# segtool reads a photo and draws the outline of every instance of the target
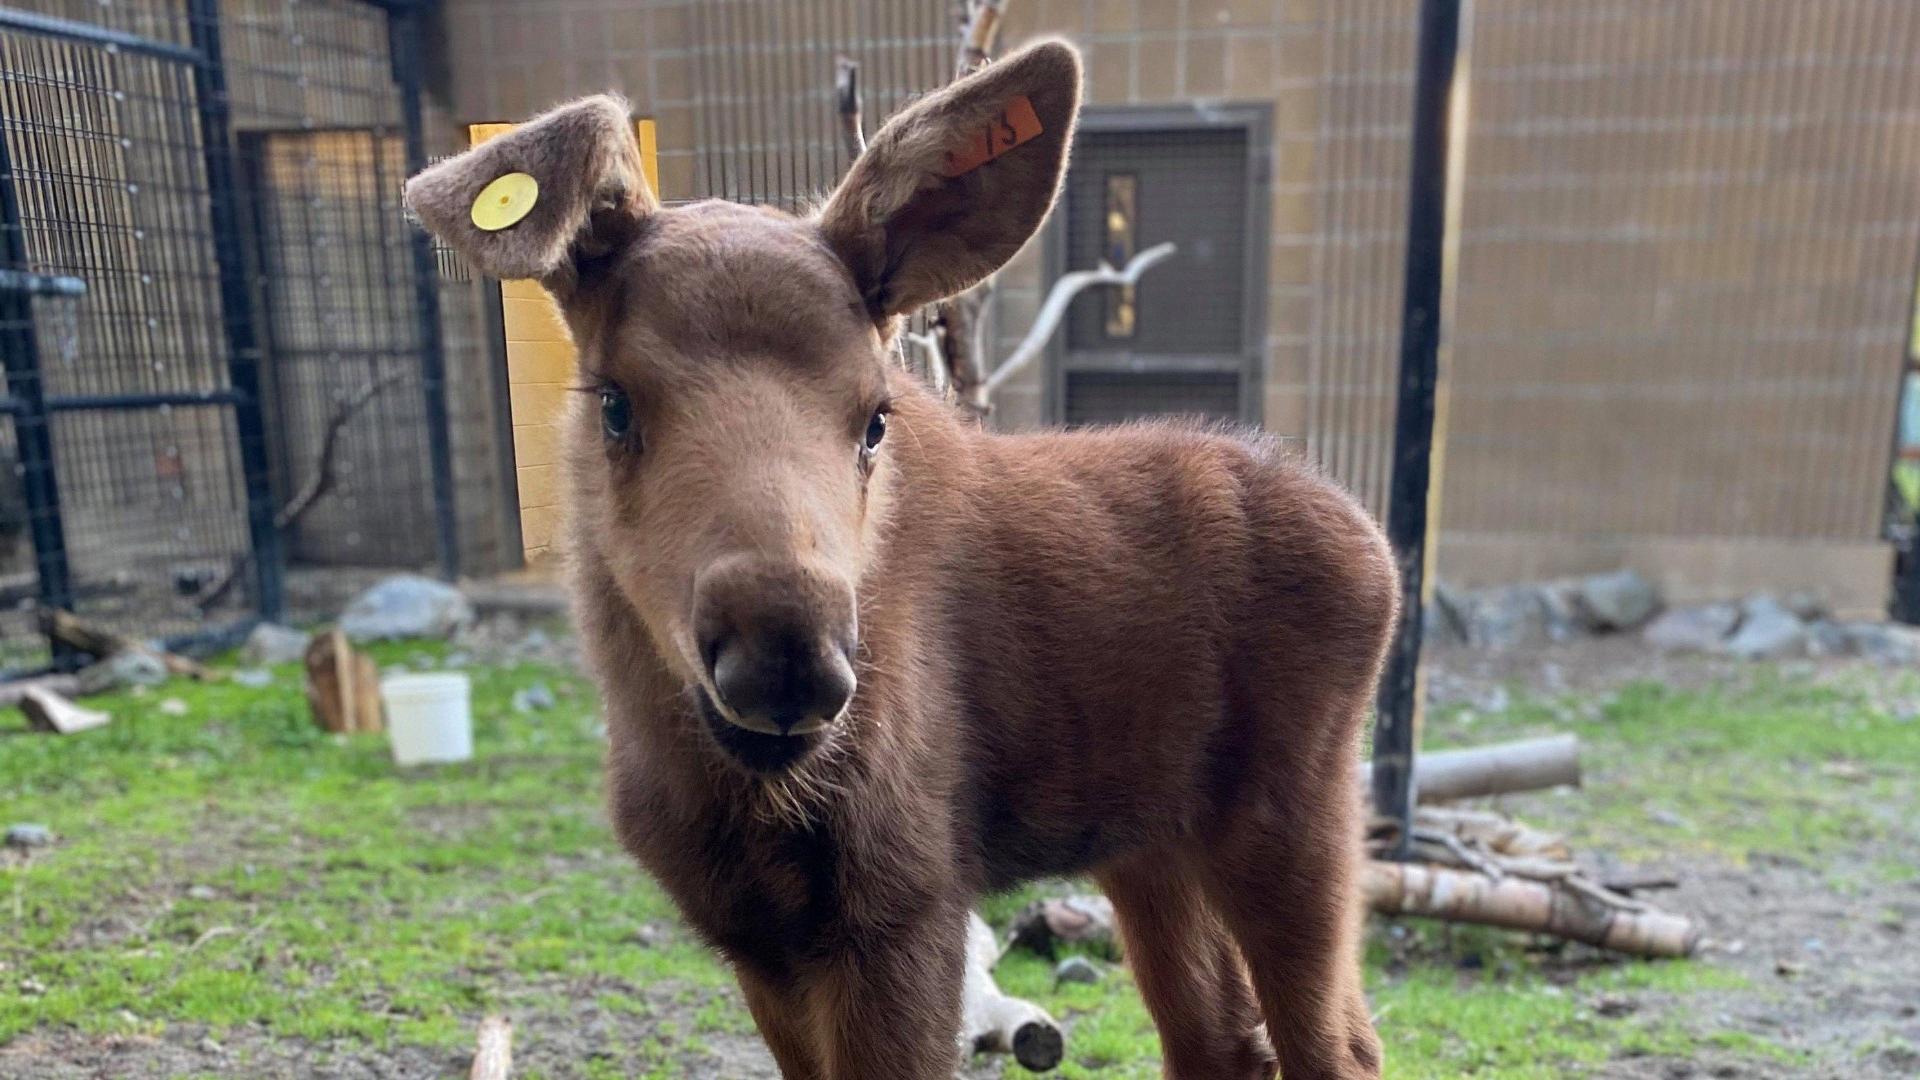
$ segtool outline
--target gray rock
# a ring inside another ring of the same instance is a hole
[[[1060,983],[1097,984],[1103,979],[1103,973],[1092,961],[1080,956],[1071,956],[1059,962],[1055,970],[1055,980]]]
[[[180,698],[170,697],[159,702],[156,709],[164,715],[175,717],[185,716],[190,712],[190,708],[186,702]]]
[[[1668,610],[1648,624],[1643,631],[1644,641],[1658,648],[1673,651],[1715,652],[1721,650],[1726,639],[1735,631],[1741,620],[1741,610],[1732,604],[1716,603]]]
[[[1813,653],[1824,656],[1865,658],[1889,666],[1920,666],[1920,628],[1899,623],[1863,621],[1820,621],[1809,626],[1809,645]]]
[[[264,688],[272,685],[274,681],[273,673],[263,668],[242,668],[234,671],[230,677],[232,682],[238,685],[250,688]]]
[[[1498,650],[1514,648],[1551,639],[1555,613],[1544,589],[1529,584],[1477,591],[1467,600],[1464,621],[1469,642],[1478,647]]]
[[[1724,650],[1737,657],[1750,660],[1784,658],[1804,650],[1807,644],[1807,628],[1799,617],[1771,597],[1762,595],[1750,598],[1743,606],[1742,618],[1736,632],[1724,642]]]
[[[1463,645],[1469,642],[1464,612],[1468,603],[1463,595],[1443,584],[1436,584],[1431,601],[1423,606],[1423,641],[1428,644],[1445,645]]]
[[[50,846],[53,839],[49,826],[37,823],[18,823],[8,827],[5,836],[6,846],[25,849]]]
[[[543,712],[553,708],[556,704],[556,698],[550,687],[543,682],[538,682],[516,691],[512,700],[513,709],[521,713]]]
[[[197,884],[189,887],[186,891],[187,898],[199,901],[210,901],[216,899],[218,894],[212,887],[202,884]]]
[[[150,687],[165,683],[170,675],[164,663],[156,654],[143,650],[127,650],[85,668],[78,674],[79,692],[82,696],[108,692],[131,687]]]
[[[1659,605],[1659,595],[1655,586],[1633,570],[1622,570],[1611,573],[1594,575],[1581,580],[1574,596],[1583,622],[1591,628],[1600,631],[1626,631],[1638,628],[1653,616]]]
[[[275,623],[260,623],[250,632],[239,652],[239,660],[248,665],[263,666],[301,661],[312,640],[311,634]]]
[[[353,600],[341,614],[339,626],[351,640],[358,642],[426,637],[447,637],[474,621],[474,612],[469,600],[457,589],[444,583],[416,575],[397,575],[381,581]]]

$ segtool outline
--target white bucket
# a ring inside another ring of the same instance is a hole
[[[469,760],[472,756],[471,684],[467,675],[459,673],[396,674],[382,679],[381,686],[394,761],[401,766]]]

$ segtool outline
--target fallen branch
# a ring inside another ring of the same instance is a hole
[[[1467,749],[1425,752],[1415,756],[1414,785],[1418,800],[1451,800],[1542,789],[1561,785],[1580,786],[1579,742],[1576,736],[1568,734]],[[1360,789],[1370,790],[1371,764],[1360,765]]]
[[[279,532],[287,531],[331,488],[335,480],[334,460],[341,432],[352,418],[383,390],[405,377],[405,369],[395,369],[364,384],[337,404],[324,429],[309,471],[310,477],[274,516],[274,529]],[[252,560],[252,552],[247,552],[234,559],[227,569],[194,599],[194,604],[204,612],[220,601],[239,579]]]
[[[43,689],[65,698],[80,696],[81,684],[76,675],[58,674],[28,678],[13,682],[0,683],[0,709],[18,706],[32,689]]]
[[[985,381],[984,392],[988,398],[1022,369],[1039,356],[1064,317],[1073,299],[1083,290],[1098,285],[1128,286],[1136,284],[1144,272],[1173,255],[1178,247],[1169,241],[1138,252],[1123,268],[1117,270],[1104,264],[1095,269],[1070,272],[1061,276],[1054,284],[1034,322],[1021,342],[1009,356]]]
[[[170,674],[202,681],[211,681],[216,677],[212,671],[192,659],[166,651],[108,629],[67,611],[56,609],[42,611],[40,618],[41,629],[50,637],[102,660],[127,652],[145,653],[156,658]]]
[[[1484,874],[1422,864],[1368,860],[1361,875],[1362,891],[1372,911],[1390,915],[1412,915],[1544,933],[1632,955],[1659,957],[1689,956],[1697,947],[1700,933],[1692,921],[1682,916],[1654,910],[1626,910],[1596,901],[1592,897],[1537,881],[1509,877],[1497,880]]]
[[[1026,1069],[1040,1073],[1058,1066],[1064,1051],[1064,1036],[1058,1024],[1040,1007],[1029,1001],[1005,995],[998,988],[990,971],[1001,955],[992,930],[978,914],[970,914],[966,974],[963,1003],[967,1036],[975,1052],[1010,1053]]]
[[[108,713],[82,708],[44,686],[33,686],[28,689],[20,700],[19,706],[33,728],[62,735],[72,734],[106,725],[112,719]]]
[[[512,1066],[512,1025],[506,1017],[496,1015],[485,1017],[478,1028],[475,1053],[468,1080],[508,1080]]]

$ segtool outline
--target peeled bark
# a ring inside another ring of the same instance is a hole
[[[1689,956],[1698,946],[1699,927],[1683,916],[1655,910],[1625,910],[1550,884],[1509,876],[1497,880],[1484,874],[1414,863],[1394,863],[1375,860],[1367,862],[1362,875],[1363,892],[1372,910],[1380,914],[1421,916],[1544,933],[1632,955],[1655,957]]]
[[[307,697],[317,725],[330,733],[377,733],[385,729],[382,703],[379,692],[377,666],[371,658],[353,648],[342,631],[336,629],[314,638],[305,655]]]

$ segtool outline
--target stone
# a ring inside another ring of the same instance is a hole
[[[1660,598],[1655,586],[1635,571],[1629,569],[1589,576],[1578,583],[1575,594],[1577,608],[1584,624],[1595,631],[1629,631],[1638,628],[1651,618],[1659,606]]]
[[[187,897],[197,901],[210,901],[216,899],[218,894],[212,887],[202,884],[195,884],[186,890]]]
[[[1840,657],[1858,657],[1889,666],[1920,666],[1920,628],[1899,623],[1866,621],[1820,621],[1809,627],[1809,647],[1816,655]]]
[[[270,622],[263,622],[254,627],[249,633],[238,654],[239,661],[252,667],[301,662],[311,641],[311,635],[303,631]]]
[[[1085,957],[1071,956],[1059,962],[1055,970],[1056,981],[1060,983],[1097,984],[1102,980],[1103,975],[1099,967]]]
[[[49,827],[39,823],[18,823],[8,827],[5,836],[5,846],[23,849],[44,847],[52,845],[53,837]]]
[[[86,696],[134,687],[150,687],[165,683],[171,675],[159,656],[145,650],[129,649],[85,668],[78,675],[78,696]]]
[[[513,708],[518,712],[523,713],[545,712],[556,706],[556,698],[550,687],[545,682],[538,682],[515,692],[512,701]]]
[[[187,715],[190,709],[187,703],[180,698],[168,697],[157,704],[157,710],[164,715],[175,717],[179,717]]]
[[[274,681],[273,673],[265,668],[242,668],[234,671],[230,677],[231,681],[237,685],[254,689],[265,688],[272,685]]]
[[[1646,625],[1642,633],[1645,641],[1655,647],[1670,651],[1717,652],[1741,622],[1741,610],[1733,604],[1716,603],[1668,610]]]
[[[1749,599],[1743,606],[1741,621],[1736,630],[1723,644],[1724,651],[1746,660],[1775,659],[1791,656],[1805,649],[1808,636],[1806,626],[1798,616],[1770,596],[1761,595]]]
[[[1553,611],[1544,591],[1538,586],[1520,585],[1478,591],[1466,601],[1464,624],[1469,642],[1477,647],[1502,650],[1550,640]]]
[[[1423,607],[1422,637],[1424,643],[1435,645],[1464,645],[1469,643],[1463,612],[1466,601],[1458,592],[1443,584],[1436,584],[1431,598]]]
[[[444,638],[453,634],[474,621],[474,611],[466,597],[451,585],[416,575],[396,575],[382,580],[354,599],[341,614],[339,625],[351,641],[360,642],[414,638]]]

